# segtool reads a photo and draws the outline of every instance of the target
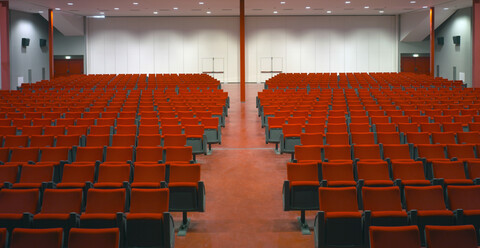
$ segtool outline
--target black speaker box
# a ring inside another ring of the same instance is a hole
[[[456,45],[460,45],[460,36],[453,36],[453,43]]]
[[[29,46],[30,42],[30,39],[28,38],[22,38],[22,46],[25,47]]]
[[[444,37],[438,37],[437,40],[437,44],[440,45],[444,45]]]
[[[47,44],[47,40],[45,39],[41,39],[39,40],[40,42],[40,47],[45,47]]]

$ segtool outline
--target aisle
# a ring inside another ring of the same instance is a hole
[[[202,164],[202,178],[206,186],[206,213],[189,213],[192,219],[190,228],[186,237],[175,237],[176,247],[314,247],[314,235],[305,236],[301,234],[297,226],[296,218],[299,212],[284,212],[282,208],[282,185],[286,177],[286,163],[291,155],[276,155],[273,149],[273,144],[265,145],[264,129],[262,129],[255,105],[256,92],[261,90],[264,85],[247,84],[247,101],[242,105],[239,100],[239,84],[224,85],[224,90],[229,92],[231,106],[229,110],[226,126],[222,131],[222,145],[215,145],[213,155],[197,157],[198,162]],[[315,212],[307,213],[307,219],[312,227]],[[181,214],[173,213],[175,221],[180,222]]]

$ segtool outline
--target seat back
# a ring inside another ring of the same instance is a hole
[[[157,189],[141,189],[133,188],[131,194],[131,198],[130,213],[159,213],[168,212],[169,208],[169,189],[165,188]]]
[[[87,201],[85,213],[110,213],[125,212],[126,189],[122,188],[118,189],[89,189],[87,195]]]
[[[39,199],[39,189],[2,189],[0,192],[0,202],[3,202],[0,205],[0,213],[24,213],[26,212],[34,214],[37,212],[37,206]]]
[[[434,186],[423,186],[419,187],[413,186],[405,186],[404,190],[405,192],[405,203],[407,211],[415,209],[420,211],[423,210],[446,210],[446,207],[443,194],[443,188],[439,185]]]
[[[369,230],[370,244],[370,248],[395,247],[421,248],[420,233],[418,227],[415,225],[410,226],[370,226]]]
[[[50,213],[54,214],[63,213],[70,213],[72,212],[81,214],[81,212],[83,193],[82,189],[45,189],[43,196],[42,206],[41,213]]]
[[[474,225],[454,226],[439,226],[427,225],[425,228],[426,239],[427,247],[432,248],[445,248],[452,247],[473,248],[477,248],[477,237]]]
[[[61,248],[63,245],[63,228],[34,229],[24,228],[15,228],[12,233],[12,238],[10,246],[12,248],[27,248],[35,246],[38,247]]]
[[[364,210],[379,211],[402,211],[401,199],[400,195],[400,191],[398,187],[393,186],[393,187],[362,187],[363,208]]]
[[[85,228],[72,228],[69,233],[69,237],[68,242],[70,248],[82,248],[86,247],[95,248],[118,248],[120,239],[119,228],[90,229]]]
[[[354,187],[341,187],[337,188],[331,187],[319,187],[319,207],[320,211],[331,212],[358,212],[358,208],[356,188]]]

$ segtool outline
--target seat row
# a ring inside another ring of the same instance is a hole
[[[36,189],[1,189],[0,194],[0,199],[3,203],[0,207],[0,227],[4,228],[13,234],[11,247],[15,247],[15,228],[55,228],[57,235],[55,240],[60,243],[64,243],[66,247],[75,247],[74,241],[68,237],[75,234],[78,228],[116,228],[116,247],[128,245],[130,247],[172,247],[174,240],[174,232],[173,219],[168,211],[171,200],[176,197],[173,189],[132,189],[130,193],[125,189],[89,189],[84,198],[82,189],[47,189],[41,193]],[[30,243],[30,240],[22,239],[17,241],[24,245],[18,247],[34,247],[39,244]],[[97,243],[92,247],[101,247],[109,243]],[[42,243],[42,247],[53,247],[47,245]],[[84,246],[90,241],[83,241]],[[39,232],[32,229],[31,232]]]
[[[11,248],[27,248],[42,244],[43,247],[58,248],[67,247],[74,248],[88,247],[95,248],[120,248],[120,233],[118,228],[101,228],[97,229],[79,228],[71,228],[68,237],[65,237],[62,228],[49,228],[41,229],[19,228],[14,228],[10,237],[10,232],[5,228],[0,228],[0,247]]]

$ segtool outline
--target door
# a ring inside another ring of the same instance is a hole
[[[83,59],[55,59],[54,62],[54,71],[55,77],[64,76],[66,76],[78,74],[83,74],[83,68],[84,66]]]
[[[425,74],[429,75],[429,71],[430,59],[429,57],[420,57],[402,56],[401,59],[401,71],[404,72],[410,72],[418,74]]]

